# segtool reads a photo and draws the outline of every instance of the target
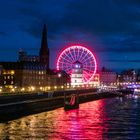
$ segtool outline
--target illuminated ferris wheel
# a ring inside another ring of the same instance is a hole
[[[97,66],[96,60],[95,57],[91,51],[85,47],[77,45],[73,46],[68,47],[61,52],[57,60],[57,70],[63,70],[69,74],[71,75],[72,74],[73,64],[78,61],[82,64],[83,76],[83,82],[84,84],[89,83],[94,76],[96,72]]]

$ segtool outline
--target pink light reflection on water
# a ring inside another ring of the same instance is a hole
[[[80,105],[80,109],[63,112],[63,115],[58,115],[56,118],[55,122],[59,122],[58,123],[55,128],[59,135],[60,133],[61,135],[61,137],[58,135],[54,136],[58,138],[55,139],[65,138],[66,139],[89,139],[87,140],[95,139],[102,140],[104,136],[105,132],[106,134],[108,130],[108,125],[104,122],[107,120],[109,120],[105,115],[103,104],[104,104],[103,100],[99,100],[97,101],[91,102]],[[63,132],[63,136],[61,133]],[[59,109],[58,111],[60,111]]]
[[[46,112],[28,116],[12,121],[9,122],[5,124],[0,124],[0,139],[6,139],[4,138],[15,139],[35,139],[66,140],[96,140],[101,140],[105,139],[103,134],[107,134],[108,130],[107,120],[108,121],[109,120],[106,116],[104,105],[104,100],[97,100],[99,101],[95,101],[87,103],[81,104],[79,109],[65,112],[63,108],[58,109],[51,111]]]

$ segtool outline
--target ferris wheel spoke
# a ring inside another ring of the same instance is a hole
[[[73,49],[75,60],[77,60],[76,55],[75,49]]]
[[[85,63],[84,62],[83,67],[88,68],[93,68],[91,67],[95,68],[95,64]]]
[[[67,67],[71,64],[65,63],[61,63],[59,64],[60,68],[63,67]]]
[[[71,64],[71,62],[67,60],[67,59],[63,57],[62,60],[63,62],[63,60],[70,64]]]
[[[63,66],[63,68],[68,69],[72,70],[71,69],[73,68],[67,66]]]
[[[66,66],[64,66],[63,64],[62,69],[66,70],[70,69],[71,70],[73,68]]]
[[[66,53],[65,54],[67,58],[69,58],[70,61],[73,62],[72,58]]]
[[[70,53],[73,59],[73,62],[75,62],[76,58],[75,60],[75,56],[72,48],[70,52]]]
[[[75,62],[73,55],[71,53],[70,48],[68,51],[74,63],[74,60]]]
[[[84,78],[85,80],[86,83],[88,80],[88,78],[87,77]]]
[[[83,78],[87,80],[85,81],[87,81],[91,78],[86,74],[84,74]]]
[[[72,67],[67,65],[63,65],[62,67],[66,69],[67,68],[68,69],[72,69]]]
[[[84,54],[84,49],[81,49],[81,54],[79,58],[79,61],[82,62],[81,60],[82,58],[83,52]]]
[[[73,53],[74,61],[76,61],[76,58],[75,49],[72,49]]]
[[[71,70],[67,69],[63,70],[68,74],[71,74]]]
[[[63,65],[63,66],[67,67],[71,67],[72,69],[72,65],[67,63],[67,64],[66,66],[64,62]]]
[[[86,63],[88,59],[88,63],[91,58],[92,60],[92,56],[89,55],[85,60],[84,58],[83,64],[85,61]]]
[[[85,58],[85,62],[84,60],[83,63],[87,62],[88,59],[88,62],[91,58],[92,59],[94,60],[92,56],[89,56],[86,60]]]
[[[86,68],[83,68],[84,71],[88,71],[88,72],[92,73],[95,72],[91,70]]]
[[[67,69],[65,69],[66,73],[71,74],[71,70]]]
[[[88,79],[86,73],[83,78],[85,83],[86,81],[87,83]]]
[[[84,66],[82,67],[87,68],[95,68],[95,65],[93,64],[87,63],[82,65]]]
[[[69,74],[71,74],[71,68],[62,67],[66,73],[67,72]]]
[[[83,60],[82,62],[84,55],[85,57],[85,49],[82,53],[81,61],[83,64]]]
[[[70,63],[61,61],[58,62],[63,65],[63,64],[70,65]]]
[[[78,58],[77,55],[78,57],[77,52],[78,48],[76,47],[74,50],[76,60],[78,60]]]
[[[85,75],[91,77],[91,74],[85,71],[84,70],[84,74],[87,74]]]
[[[67,72],[71,77],[71,70],[68,70]]]
[[[86,79],[83,81],[87,82],[89,79],[89,77],[85,74],[83,78]]]
[[[79,60],[79,49],[77,47],[77,60]]]
[[[83,56],[81,60],[83,63],[83,60],[89,55],[88,51],[84,56],[84,58]]]
[[[71,62],[64,58],[60,61],[63,63],[66,63],[71,64]]]

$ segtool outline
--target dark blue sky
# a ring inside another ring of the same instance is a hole
[[[44,23],[46,23],[48,30],[48,42],[51,53],[51,67],[55,68],[55,63],[57,55],[60,51],[60,50],[69,45],[74,44],[79,44],[87,46],[92,49],[97,58],[98,66],[105,66],[109,68],[115,69],[132,68],[140,68],[140,0],[5,0],[0,2],[0,61],[16,61],[17,59],[19,47],[25,50],[30,54],[38,54],[40,46],[41,37],[41,33]]]

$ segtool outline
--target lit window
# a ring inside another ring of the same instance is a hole
[[[3,74],[6,74],[6,71],[4,71]]]
[[[14,75],[15,73],[15,71],[13,69],[11,72],[11,75]]]

